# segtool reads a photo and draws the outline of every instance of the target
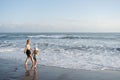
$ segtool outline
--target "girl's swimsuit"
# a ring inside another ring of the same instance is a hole
[[[27,49],[26,53],[27,57],[30,57],[31,51]]]
[[[33,54],[33,58],[36,62],[37,60],[37,55]]]

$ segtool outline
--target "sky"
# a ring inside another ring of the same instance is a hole
[[[120,32],[120,21],[120,0],[0,0],[0,32]]]

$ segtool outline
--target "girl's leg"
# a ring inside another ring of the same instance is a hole
[[[36,61],[34,59],[34,66],[35,68]]]
[[[27,66],[28,60],[30,58],[27,57],[25,61],[24,67],[25,65],[25,70],[28,71],[28,64]]]
[[[35,61],[34,69],[35,68],[36,70],[37,63],[39,62]]]

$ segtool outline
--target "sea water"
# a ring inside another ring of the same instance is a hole
[[[104,70],[108,69],[113,70],[120,70],[120,33],[0,33],[0,58],[3,59],[14,60],[22,62],[24,62],[25,58],[26,58],[26,54],[23,53],[26,42],[27,39],[31,39],[31,48],[33,48],[37,46],[39,50],[38,60],[39,62],[38,64],[49,66],[54,66],[68,68],[80,69],[95,70]]]

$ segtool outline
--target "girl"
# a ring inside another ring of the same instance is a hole
[[[33,68],[33,64],[34,64],[33,58],[31,54],[31,51],[29,50],[32,50],[30,46],[30,39],[28,39],[26,43],[25,50],[24,48],[24,53],[26,53],[27,57],[25,61],[25,68],[27,72],[28,68],[28,64],[27,66],[28,60],[29,59],[31,59],[32,63],[32,67],[30,68]]]
[[[33,52],[34,65],[34,68],[35,70],[38,62],[37,59],[38,53],[39,55],[38,48],[35,48]]]

